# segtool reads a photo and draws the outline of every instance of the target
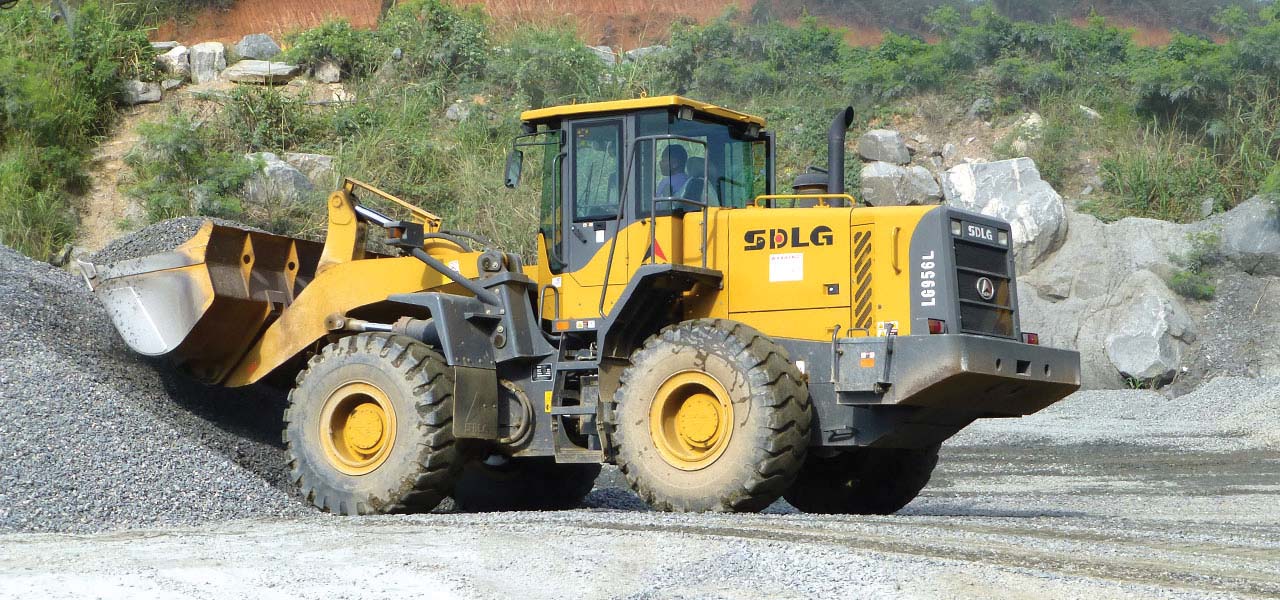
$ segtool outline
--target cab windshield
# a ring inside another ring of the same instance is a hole
[[[670,111],[655,111],[638,114],[636,136],[673,135],[694,139],[701,143],[678,140],[658,140],[656,149],[653,141],[643,141],[637,146],[639,171],[636,215],[648,214],[650,201],[655,197],[680,197],[722,207],[744,207],[758,195],[768,193],[769,153],[765,138],[748,138],[745,128],[711,121],[678,119]]]

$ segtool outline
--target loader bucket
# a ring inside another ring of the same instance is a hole
[[[82,265],[85,278],[104,306],[118,331],[128,345],[140,354],[167,358],[197,378],[213,384],[221,381],[265,330],[313,279],[322,244],[206,222],[195,236],[172,251],[104,266]]]

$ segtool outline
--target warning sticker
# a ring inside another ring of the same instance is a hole
[[[804,277],[804,267],[803,260],[805,256],[801,253],[787,253],[770,255],[769,272],[769,282],[781,282],[802,281]]]
[[[876,323],[876,336],[879,337],[894,336],[898,335],[898,321],[882,321]]]
[[[876,356],[874,351],[864,351],[860,353],[860,359],[859,364],[861,368],[871,368],[875,366]]]

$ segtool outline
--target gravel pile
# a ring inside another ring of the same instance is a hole
[[[181,217],[157,223],[136,232],[118,238],[90,257],[90,262],[97,264],[107,264],[169,251],[185,242],[195,235],[207,220],[211,220],[218,224],[259,231],[261,230],[238,223],[221,219],[205,217]]]
[[[1258,449],[1271,450],[1280,449],[1280,378],[1218,377],[1187,394],[1172,398],[1157,392],[1140,390],[1079,392],[1037,414],[1019,419],[981,419],[958,434],[947,445],[1017,444],[1125,444],[1185,451],[1227,452]]]
[[[187,524],[213,520],[311,513],[289,492],[279,435],[284,399],[278,392],[259,388],[245,391],[211,388],[186,380],[132,353],[119,338],[101,306],[79,279],[0,245],[0,421],[0,531],[91,531],[124,527]],[[145,232],[113,246],[107,256],[123,256],[172,243],[170,239],[146,239]]]

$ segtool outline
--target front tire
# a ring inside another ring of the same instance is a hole
[[[306,500],[325,511],[347,515],[430,511],[450,494],[462,463],[453,434],[453,371],[436,351],[410,338],[383,333],[361,333],[328,345],[306,365],[290,394],[284,434],[292,479]]]
[[[610,433],[618,465],[630,485],[645,502],[659,510],[683,512],[752,512],[764,509],[781,496],[801,469],[809,444],[812,411],[805,382],[780,345],[747,325],[725,320],[699,319],[670,326],[653,336],[632,357],[632,364],[621,374],[621,384],[612,403]]]
[[[895,513],[915,499],[928,482],[937,463],[939,446],[934,446],[919,450],[897,449],[861,448],[826,458],[810,456],[796,481],[785,495],[786,500],[796,508],[807,513],[883,515]]]

